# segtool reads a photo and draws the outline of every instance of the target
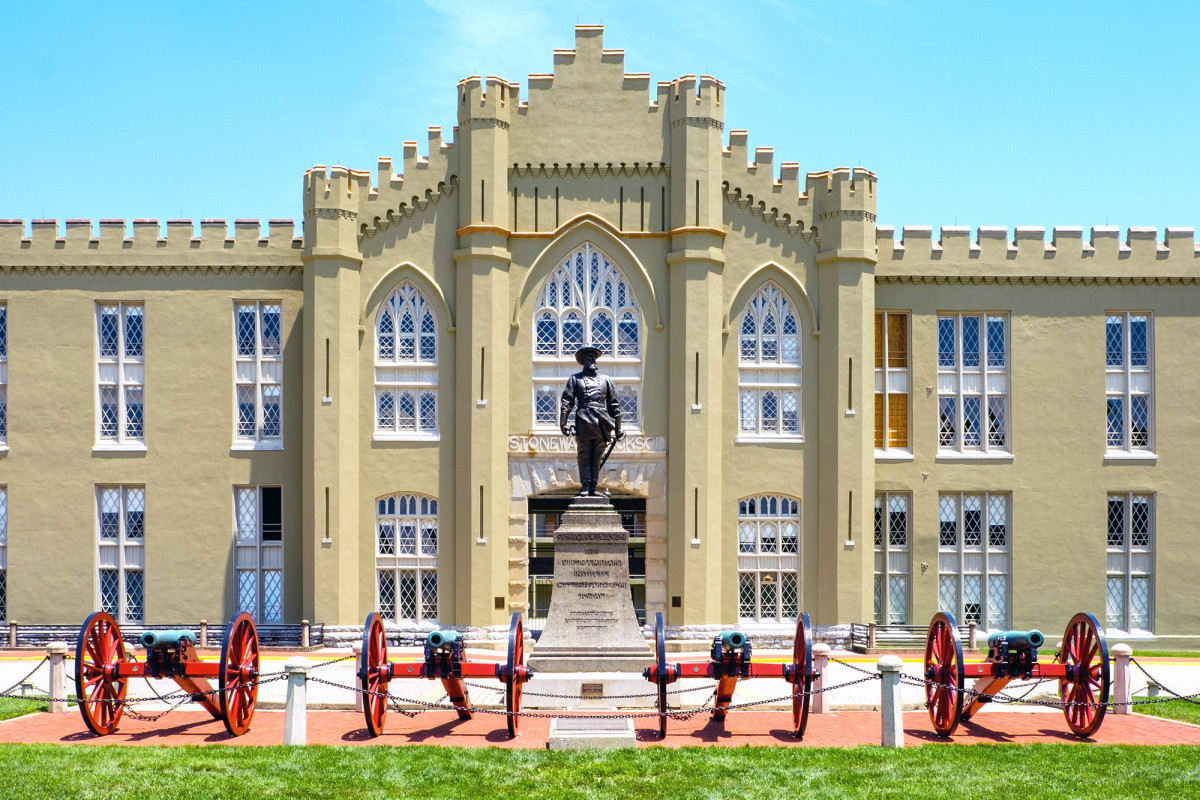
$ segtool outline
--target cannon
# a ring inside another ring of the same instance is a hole
[[[188,630],[146,631],[137,638],[146,649],[145,660],[137,661],[128,653],[117,622],[106,612],[96,612],[87,617],[77,640],[75,681],[79,708],[88,729],[98,736],[116,732],[125,709],[128,680],[135,677],[173,680],[216,719],[220,719],[231,736],[240,736],[249,730],[257,700],[259,665],[259,647],[256,627],[252,616],[244,612],[235,615],[226,627],[219,662],[202,662],[195,649],[196,636]],[[213,689],[210,678],[218,678],[218,689]]]
[[[440,680],[460,720],[472,719],[473,713],[467,688],[463,681],[467,678],[496,678],[504,685],[509,738],[515,738],[519,728],[522,687],[534,674],[524,663],[523,628],[520,615],[514,613],[511,618],[508,642],[507,661],[503,663],[470,663],[465,656],[465,642],[457,631],[436,629],[426,636],[423,661],[388,662],[386,635],[382,618],[376,611],[367,616],[364,627],[362,648],[357,673],[364,696],[363,708],[368,732],[372,737],[382,734],[387,707],[389,682],[396,678],[419,678]]]
[[[656,616],[656,640],[655,663],[643,672],[643,678],[657,685],[657,702],[660,737],[666,737],[668,711],[667,686],[683,677],[707,677],[718,681],[711,719],[715,721],[725,721],[738,680],[754,677],[780,677],[795,687],[792,696],[793,731],[802,740],[809,714],[812,681],[820,675],[813,670],[811,625],[808,613],[802,613],[797,621],[791,664],[752,662],[752,644],[743,632],[732,630],[723,631],[714,638],[708,662],[685,662],[668,664],[666,660],[664,618],[659,612]]]
[[[1098,730],[1104,718],[1110,690],[1110,672],[1108,646],[1095,617],[1086,613],[1076,614],[1068,623],[1060,650],[1049,663],[1038,662],[1038,650],[1046,641],[1041,631],[1004,631],[988,635],[988,656],[981,662],[964,664],[962,648],[952,615],[940,611],[932,619],[926,641],[924,664],[926,703],[935,732],[949,738],[961,721],[968,720],[1014,679],[1029,680],[1058,679],[1060,696],[1068,727],[1078,737],[1089,737]],[[976,678],[968,703],[964,689],[965,678]]]

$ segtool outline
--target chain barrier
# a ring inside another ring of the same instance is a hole
[[[9,688],[0,693],[0,697],[16,698],[23,697],[27,699],[41,699],[40,695],[36,697],[20,694],[18,690],[24,682],[32,677],[41,667],[41,666],[49,661],[49,657],[47,656],[37,663],[31,671],[20,679]],[[47,691],[46,698],[49,696]]]
[[[1167,687],[1147,671],[1143,665],[1135,658],[1131,656],[1130,660],[1149,680],[1157,685],[1171,696],[1169,699],[1179,699],[1192,704],[1200,705],[1200,700],[1196,699],[1200,697],[1200,693],[1189,695],[1180,695]],[[1146,704],[1166,701],[1156,698],[1147,698]]]

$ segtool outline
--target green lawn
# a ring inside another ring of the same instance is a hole
[[[159,747],[0,745],[0,798],[250,798],[411,799],[592,798],[701,800],[705,798],[889,798],[1008,797],[1035,798],[1175,798],[1200,796],[1200,747],[1145,747],[1077,745],[933,745],[903,749],[691,748],[559,752],[441,747]]]
[[[8,719],[34,712],[47,710],[47,703],[43,700],[29,700],[17,698],[0,697],[0,720]]]
[[[1139,713],[1181,721],[1200,725],[1200,705],[1184,700],[1176,699],[1165,702],[1133,706],[1134,710]],[[1135,700],[1141,703],[1145,698],[1139,697]]]
[[[1134,658],[1166,658],[1195,659],[1200,658],[1200,651],[1190,650],[1142,650],[1134,649],[1132,654]]]

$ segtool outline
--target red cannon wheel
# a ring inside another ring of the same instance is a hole
[[[387,711],[388,669],[387,641],[382,619],[377,612],[371,612],[365,620],[359,673],[363,695],[363,708],[368,732],[372,737],[379,736],[383,731],[384,719]]]
[[[220,661],[219,682],[220,706],[225,727],[232,736],[240,736],[249,731],[256,706],[260,660],[257,631],[253,617],[248,612],[240,612],[228,624],[225,631]]]
[[[1059,690],[1067,722],[1073,733],[1080,737],[1090,737],[1100,726],[1106,712],[1110,689],[1110,676],[1109,655],[1106,639],[1101,633],[1097,619],[1089,613],[1078,613],[1070,620],[1063,638],[1062,649],[1058,657],[1059,661],[1067,666],[1067,675],[1059,680]]]
[[[924,658],[926,703],[934,728],[939,735],[949,738],[959,723],[963,709],[964,685],[963,655],[954,620],[949,613],[939,612],[933,617],[928,632]]]
[[[812,677],[812,645],[811,624],[808,612],[803,612],[798,620],[793,650],[792,672],[793,692],[792,703],[794,731],[798,739],[802,739],[807,725],[811,701]],[[797,696],[802,688],[803,696]]]
[[[104,612],[95,612],[87,618],[77,639],[75,681],[80,710],[87,728],[96,735],[114,734],[123,714],[128,678],[118,676],[120,666],[125,660],[125,647],[119,627],[113,617]]]
[[[656,650],[655,654],[657,670],[656,678],[657,686],[657,707],[659,714],[659,724],[660,738],[665,739],[667,734],[667,713],[668,709],[667,700],[668,670],[666,660],[665,637],[665,626],[663,614],[659,611],[656,615]]]
[[[505,674],[505,697],[508,732],[509,738],[516,738],[519,729],[522,689],[525,677],[522,673],[524,664],[524,654],[523,627],[519,613],[513,613],[511,620],[508,647],[507,670]]]

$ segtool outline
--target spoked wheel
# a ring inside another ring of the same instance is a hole
[[[793,650],[792,672],[793,680],[793,689],[792,706],[794,731],[798,739],[802,739],[807,725],[811,701],[812,675],[812,645],[811,624],[809,614],[805,611],[798,620]],[[797,696],[802,691],[803,695]]]
[[[511,619],[508,648],[507,670],[505,674],[505,698],[508,732],[509,738],[516,738],[519,729],[522,689],[525,676],[521,674],[524,663],[523,625],[519,614],[514,612]]]
[[[939,735],[949,738],[959,723],[963,708],[964,686],[963,653],[953,618],[949,613],[939,612],[932,619],[927,637],[924,664],[926,703],[934,728]]]
[[[1066,676],[1059,680],[1059,690],[1067,723],[1075,735],[1082,737],[1091,736],[1100,726],[1105,715],[1110,689],[1110,676],[1109,655],[1106,639],[1101,633],[1097,619],[1089,613],[1079,613],[1072,618],[1064,634],[1059,660],[1066,665]]]
[[[665,739],[667,734],[667,698],[668,670],[666,661],[665,638],[665,625],[662,613],[658,612],[656,616],[656,661],[657,673],[656,677],[657,687],[657,706],[659,714],[659,724],[660,738]]]
[[[96,735],[114,734],[123,713],[128,679],[119,676],[119,667],[125,660],[125,648],[118,625],[112,616],[104,612],[95,612],[88,617],[81,629],[77,642],[75,681],[80,710],[87,728]]]
[[[387,641],[382,619],[377,612],[371,612],[365,620],[359,673],[363,692],[363,707],[368,733],[374,738],[382,733],[387,707],[387,696],[389,677],[386,673],[388,666]]]
[[[260,660],[257,632],[253,617],[248,612],[241,612],[230,621],[225,631],[220,663],[219,682],[220,706],[225,727],[232,736],[240,736],[249,731],[256,706]]]

